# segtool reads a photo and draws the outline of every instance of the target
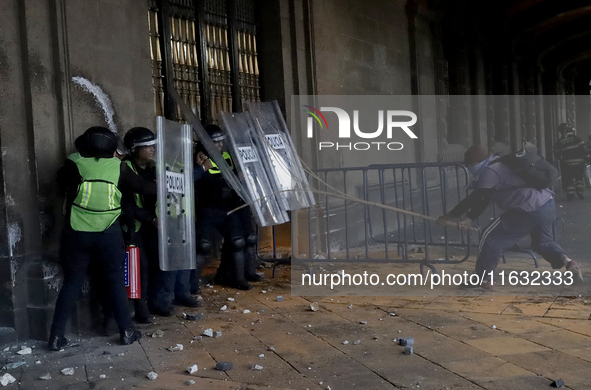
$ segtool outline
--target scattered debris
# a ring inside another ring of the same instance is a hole
[[[61,370],[61,373],[64,375],[70,376],[74,374],[74,368],[69,367],[71,368],[66,368]]]
[[[203,333],[203,336],[212,337],[213,337],[213,330],[210,328],[206,329],[205,329]]]
[[[282,296],[276,296],[276,301],[279,302],[284,302],[284,297]]]
[[[156,372],[152,371],[150,372],[145,376],[150,380],[155,380],[158,376],[158,374]]]
[[[361,340],[356,340],[353,344],[353,345],[357,345],[361,344]]]
[[[410,346],[414,345],[414,338],[410,337],[405,337],[398,339],[398,341],[399,345],[404,346]]]
[[[251,369],[254,370],[259,370],[257,371],[263,370],[263,366],[256,364],[254,364]]]
[[[221,371],[228,371],[233,369],[233,363],[231,362],[218,362],[216,365],[216,370]]]
[[[268,292],[265,290],[260,291],[264,294]]]
[[[225,305],[221,307],[220,310],[220,311],[224,311],[227,310],[227,305]]]
[[[313,302],[315,303],[310,304],[310,310],[316,312],[314,311],[318,311],[320,308],[318,303],[317,302]]]
[[[250,310],[246,309],[243,311],[243,314],[249,314],[250,312]]]
[[[151,336],[153,338],[162,338],[164,334],[164,331],[158,329],[154,331]]]
[[[196,383],[194,380],[189,380],[185,382],[185,385],[192,385]]]
[[[361,321],[358,323],[362,324],[366,324],[369,322],[365,321]]]
[[[11,374],[7,373],[0,377],[0,384],[2,384],[2,386],[7,386],[7,385],[15,382],[16,380]]]
[[[26,362],[22,361],[20,362],[16,362],[5,365],[7,366],[1,367],[4,369],[12,369],[17,368],[21,366],[26,364]]]
[[[272,346],[267,349],[270,351],[271,351],[275,352],[275,348]]]
[[[392,313],[394,312],[388,314],[391,316],[396,316],[396,313]]]
[[[222,332],[221,331],[217,331],[213,333],[213,338],[218,338],[222,336]]]
[[[196,298],[197,301],[202,301],[205,299],[200,295],[199,294]]]
[[[203,318],[203,314],[199,313],[183,313],[184,318],[190,321],[197,321],[202,319]]]
[[[101,374],[100,376],[99,374],[99,379],[105,379],[106,377],[106,375],[105,374]]]
[[[44,374],[38,378],[41,380],[50,380],[52,379],[50,373],[46,373]]]
[[[266,356],[263,354],[259,354],[258,358],[259,356],[259,358],[263,358]]]
[[[187,372],[190,374],[192,374],[198,371],[198,367],[196,364],[187,368]]]
[[[352,303],[351,305],[348,306],[349,309],[352,309],[353,307]]]
[[[343,345],[347,345],[350,343],[348,342],[350,341],[346,340],[342,342]]]
[[[192,339],[198,341],[202,339],[204,337],[200,336],[196,336]]]
[[[21,350],[17,351],[17,354],[22,355],[27,355],[32,353],[32,349],[29,347],[23,347]]]
[[[551,385],[552,387],[559,388],[565,385],[564,381],[561,379],[557,379],[553,381]]]
[[[234,302],[235,300],[235,298],[229,297],[228,296],[227,301]]]
[[[167,348],[169,351],[173,352],[178,351],[182,351],[184,348],[182,344],[176,344],[176,346]]]
[[[406,346],[405,349],[404,353],[408,355],[412,355],[414,352],[413,347],[411,346]]]
[[[497,329],[496,325],[492,325],[492,329]]]
[[[34,363],[36,364],[40,364],[43,363],[39,360],[38,360]]]

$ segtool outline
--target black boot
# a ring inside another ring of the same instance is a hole
[[[152,323],[149,312],[148,307],[147,301],[144,299],[140,299],[138,300],[134,300],[135,313],[134,317],[136,322],[142,324],[148,324]]]
[[[206,261],[206,256],[198,254],[196,261],[196,269],[191,271],[190,286],[190,294],[197,295],[201,294],[200,285],[199,287],[202,272]]]
[[[250,290],[251,286],[250,285],[245,278],[245,272],[244,251],[240,250],[233,253],[232,260],[232,280],[231,287],[233,287],[242,290]]]
[[[131,328],[125,330],[120,332],[120,343],[123,345],[129,345],[141,339],[142,335],[142,334],[139,330]]]
[[[201,306],[201,303],[195,298],[190,295],[186,295],[188,296],[183,296],[175,297],[175,299],[173,303],[178,306],[191,307],[197,307]]]
[[[245,277],[247,281],[254,282],[261,282],[264,278],[256,273],[256,269],[257,269],[259,265],[259,261],[256,257],[255,250],[255,246],[247,246],[244,251],[245,261]]]
[[[49,337],[48,344],[48,349],[52,351],[58,351],[63,348],[62,347],[66,346],[68,342],[66,338],[62,336],[56,336],[52,335]]]

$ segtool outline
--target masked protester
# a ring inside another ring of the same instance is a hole
[[[81,136],[76,139],[75,143],[78,153],[71,154],[59,170],[57,179],[60,190],[65,194],[65,226],[61,235],[60,254],[64,275],[64,282],[58,297],[48,344],[49,350],[58,350],[67,344],[65,329],[67,321],[77,301],[90,265],[97,265],[96,269],[103,270],[103,280],[107,288],[102,289],[109,297],[113,313],[120,331],[120,343],[126,345],[141,339],[141,332],[132,328],[124,280],[125,248],[120,224],[122,191],[133,191],[141,194],[156,195],[156,183],[146,182],[132,172],[130,168],[114,156],[117,146],[117,137],[107,129],[102,127],[91,127]]]
[[[580,199],[584,199],[584,189],[585,191],[584,178],[585,162],[588,157],[588,152],[584,142],[575,133],[575,129],[566,123],[562,123],[558,128],[561,138],[557,140],[554,146],[554,150],[555,156],[560,162],[562,182],[563,189],[565,190],[568,200],[574,199],[575,193]]]
[[[195,169],[195,174],[198,204],[197,215],[200,222],[197,228],[198,269],[193,278],[193,289],[198,289],[197,282],[206,257],[213,247],[215,230],[221,234],[224,240],[224,245],[222,251],[222,262],[216,276],[216,283],[239,289],[246,290],[252,288],[247,280],[256,281],[261,280],[254,271],[256,265],[252,256],[245,257],[245,249],[248,253],[256,244],[256,239],[249,210],[247,209],[227,215],[229,211],[243,204],[241,199],[229,186],[223,177],[219,167],[210,159],[202,153],[197,155],[197,164],[201,166]],[[235,167],[230,155],[225,149],[225,134],[218,126],[212,124],[204,127],[209,136],[220,151],[229,167],[236,173]]]
[[[458,224],[458,229],[469,230],[472,223],[487,207],[491,201],[505,212],[491,223],[482,233],[479,253],[476,264],[476,274],[485,275],[481,287],[488,290],[494,289],[489,273],[496,270],[499,260],[506,250],[519,242],[525,235],[530,234],[532,241],[532,248],[551,264],[554,269],[559,269],[565,266],[568,271],[572,271],[574,280],[582,281],[583,277],[578,263],[570,259],[563,250],[554,240],[552,234],[552,225],[555,219],[555,203],[553,193],[550,189],[539,190],[529,187],[524,180],[502,162],[495,162],[496,157],[480,146],[472,146],[465,152],[464,163],[474,179],[472,185],[473,191],[451,211],[437,220],[437,224],[444,225],[451,220],[466,215]]]

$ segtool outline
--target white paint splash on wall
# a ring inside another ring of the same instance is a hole
[[[16,244],[18,242],[22,239],[21,231],[20,227],[17,223],[13,222],[8,224],[8,239],[9,243],[10,257],[13,257],[13,251]]]
[[[76,76],[71,78],[75,83],[79,85],[85,90],[89,92],[94,95],[95,99],[98,103],[102,110],[104,114],[105,120],[109,128],[112,132],[116,134],[118,133],[117,128],[114,122],[113,117],[114,113],[111,102],[109,98],[100,87],[94,84],[85,78],[78,76]]]

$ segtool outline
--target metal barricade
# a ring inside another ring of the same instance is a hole
[[[446,213],[468,194],[469,175],[465,167],[457,163],[418,163],[414,164],[395,164],[373,165],[366,167],[320,169],[316,171],[317,178],[310,178],[313,187],[317,189],[317,207],[299,211],[292,227],[292,262],[360,262],[413,263],[429,267],[435,273],[435,264],[457,264],[465,261],[471,255],[470,234],[456,229],[438,226],[432,221],[383,208],[378,205],[389,206],[436,218]],[[354,198],[361,199],[363,203],[357,202]]]

